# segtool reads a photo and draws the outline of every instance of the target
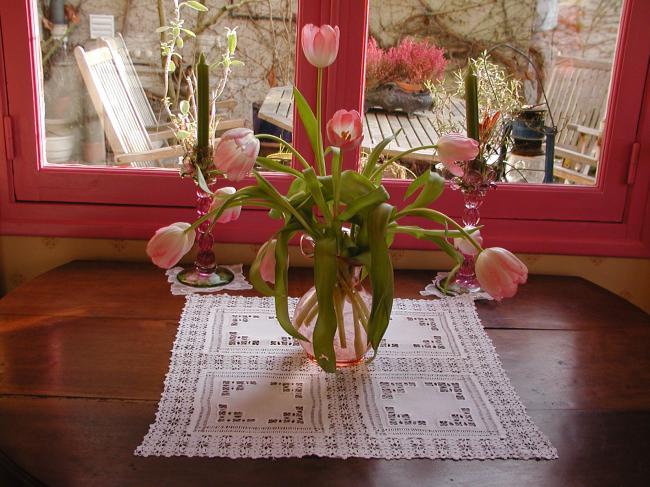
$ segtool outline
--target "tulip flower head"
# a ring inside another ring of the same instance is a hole
[[[524,263],[508,250],[498,247],[483,249],[476,259],[475,268],[476,274],[482,289],[498,301],[504,298],[509,298],[515,295],[519,284],[523,284],[527,281],[528,270]]]
[[[222,206],[228,197],[236,192],[235,187],[224,187],[219,189],[214,193],[212,202],[209,211],[216,210]],[[219,223],[226,223],[237,220],[239,218],[241,211],[241,206],[226,208],[216,220]]]
[[[325,24],[319,27],[312,24],[306,24],[302,30],[302,48],[305,56],[312,65],[318,68],[324,68],[330,66],[335,60],[337,56],[339,48],[340,32],[338,26],[332,26]]]
[[[260,265],[260,275],[263,280],[270,283],[275,283],[275,269],[276,265],[275,250],[277,242],[277,239],[271,239],[264,243],[258,252],[258,257],[261,258]]]
[[[195,238],[195,230],[186,231],[191,225],[185,222],[178,222],[165,227],[158,229],[148,243],[146,248],[146,252],[156,266],[166,269],[170,268],[176,264],[193,246]]]
[[[328,138],[331,145],[341,148],[343,150],[351,149],[359,146],[363,138],[363,133],[361,117],[359,113],[355,110],[348,111],[346,110],[338,110],[327,123],[326,128]]]
[[[459,162],[473,160],[479,154],[479,145],[477,141],[473,139],[457,133],[451,133],[441,136],[437,143],[437,151],[438,157],[448,171],[456,176],[462,176],[464,171]]]
[[[260,148],[260,142],[254,135],[253,131],[247,128],[235,128],[225,132],[222,136],[214,151],[213,158],[215,167],[226,175],[229,180],[235,181],[239,181],[248,175],[251,171],[256,161]]]
[[[456,248],[464,255],[476,256],[478,253],[478,249],[467,240],[463,238],[454,238],[454,247]],[[483,239],[481,235],[479,229],[474,232],[470,234],[476,242],[481,246],[483,242]],[[474,228],[470,226],[466,226],[465,230],[469,232]]]

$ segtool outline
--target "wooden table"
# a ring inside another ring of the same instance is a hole
[[[385,138],[395,133],[401,128],[402,132],[383,150],[386,155],[392,156],[415,147],[435,144],[438,138],[438,134],[431,123],[432,112],[417,112],[411,115],[397,112],[391,113],[369,110],[364,116],[364,138],[362,142],[362,147],[367,150],[371,150]],[[273,88],[269,91],[258,113],[259,118],[267,121],[283,129],[291,132],[293,128],[293,95],[291,86]],[[451,116],[458,120],[465,120],[464,106],[460,100],[452,103]],[[406,158],[431,161],[435,159],[433,150],[423,150],[414,152]]]
[[[515,298],[501,303],[479,302],[478,311],[513,383],[534,421],[558,448],[559,461],[467,461],[328,459],[235,460],[214,458],[140,458],[132,454],[153,422],[184,298],[171,296],[162,272],[149,265],[77,262],[60,267],[18,288],[0,301],[0,485],[16,485],[17,479],[55,486],[278,486],[435,486],[645,486],[649,477],[650,411],[650,317],[624,300],[582,279],[567,277],[533,276]],[[427,271],[398,271],[396,279],[397,296],[415,298],[433,274]],[[311,269],[292,269],[290,295],[298,295],[311,285]]]

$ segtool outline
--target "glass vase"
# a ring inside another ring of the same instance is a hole
[[[208,219],[197,228],[196,244],[198,248],[197,255],[193,267],[182,271],[177,276],[178,281],[188,286],[199,288],[218,287],[229,283],[234,279],[234,274],[229,270],[225,268],[217,266],[216,257],[213,250],[214,240],[211,228],[211,221]],[[199,217],[203,216],[209,211],[212,201],[212,196],[208,193],[197,187],[197,213]]]
[[[489,190],[494,184],[494,173],[491,169],[483,167],[482,170],[475,169],[469,166],[462,177],[451,187],[462,192],[464,204],[462,220],[464,227],[476,227],[480,221],[480,209]],[[453,279],[445,289],[444,285],[446,280],[442,279],[437,281],[438,288],[446,294],[452,295],[478,293],[482,291],[475,272],[475,259],[473,255],[462,252],[463,262]],[[478,161],[472,161],[475,165]]]
[[[463,262],[448,288],[453,294],[479,293],[481,288],[475,273],[475,260],[474,255],[467,254],[463,252]],[[465,227],[469,226],[476,227],[480,220],[480,211],[486,192],[478,190],[474,191],[463,192],[464,206],[462,221]]]
[[[362,285],[359,279],[361,268],[356,266],[348,266],[343,264],[339,266],[339,276],[337,284],[332,291],[335,303],[337,331],[334,336],[334,348],[337,368],[352,366],[362,362],[369,347],[367,335],[367,326],[372,298]],[[318,315],[318,301],[315,287],[312,287],[301,297],[294,312],[293,325],[308,341],[299,340],[301,345],[309,358],[315,362],[313,346],[311,342]]]

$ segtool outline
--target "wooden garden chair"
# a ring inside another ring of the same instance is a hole
[[[111,50],[119,73],[127,87],[136,108],[140,114],[145,125],[150,132],[165,132],[169,127],[164,123],[160,123],[155,115],[136,70],[123,37],[118,33],[117,37],[109,38],[101,38],[102,43]],[[217,130],[219,132],[234,128],[245,126],[245,119],[220,119]],[[233,99],[219,100],[216,105],[219,112],[224,112],[230,115],[238,103]]]
[[[164,166],[163,161],[177,159],[184,154],[181,146],[172,146],[156,148],[153,143],[157,140],[164,140],[170,137],[170,130],[149,134],[147,128],[127,86],[122,77],[112,52],[108,47],[102,47],[88,51],[79,46],[75,50],[75,56],[89,95],[101,121],[117,165],[129,165],[136,167]],[[177,161],[173,161],[171,165],[175,165]]]
[[[552,71],[547,95],[558,131],[556,138],[555,157],[563,159],[554,165],[554,176],[570,183],[595,185],[602,131],[604,121],[612,67],[611,62],[571,57],[558,57]]]

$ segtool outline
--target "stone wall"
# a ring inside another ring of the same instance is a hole
[[[211,23],[204,29],[197,29],[198,14],[190,9],[183,9],[183,15],[187,28],[200,32],[195,41],[189,38],[182,51],[186,59],[191,59],[198,50],[208,53],[208,59],[214,62],[220,59],[226,27],[237,27],[239,38],[238,58],[245,62],[245,66],[235,69],[223,97],[234,98],[240,102],[233,116],[251,119],[251,103],[262,101],[270,86],[290,83],[293,78],[295,25],[289,12],[295,12],[298,0],[265,0],[244,5],[221,16],[217,22]],[[122,33],[146,89],[155,99],[163,92],[160,72],[159,49],[160,36],[154,31],[160,25],[157,2],[150,0],[83,0],[80,4],[80,24],[70,38],[71,45],[81,44],[92,48],[93,42],[89,40],[89,14],[109,14],[115,16],[115,30]],[[208,21],[224,7],[234,4],[243,4],[246,0],[207,0],[208,12],[203,14],[202,23]],[[173,5],[172,0],[162,0],[168,19]],[[218,82],[216,71],[212,82]]]
[[[557,54],[606,59],[613,57],[622,0],[371,0],[370,31],[382,46],[394,45],[403,36],[429,37],[446,49],[450,69],[465,64],[465,59],[499,43],[508,43],[532,52],[534,60],[548,72]],[[196,41],[186,42],[183,54],[189,59],[197,48],[209,51],[212,59],[218,59],[225,28],[237,26],[239,35],[239,56],[247,65],[235,71],[224,95],[239,102],[234,116],[251,119],[251,104],[261,102],[270,87],[290,83],[293,78],[295,24],[291,18],[299,0],[261,0],[244,5],[224,15],[200,33]],[[154,98],[163,91],[158,67],[159,37],[154,31],[159,25],[157,2],[152,0],[82,0],[80,4],[80,25],[71,37],[71,44],[89,44],[88,13],[114,14],[116,31],[122,32],[147,89]],[[510,52],[501,49],[493,54],[497,60],[522,77],[532,77],[524,60]],[[243,0],[206,0],[210,11],[203,16],[202,23],[223,8]],[[195,12],[186,10],[186,26],[196,28],[198,17]],[[161,0],[169,11],[172,0]]]

